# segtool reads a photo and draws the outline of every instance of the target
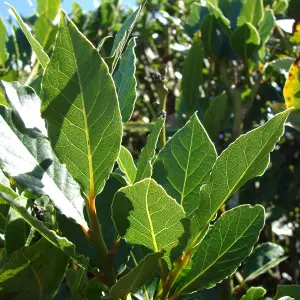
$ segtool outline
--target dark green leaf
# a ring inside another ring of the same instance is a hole
[[[261,45],[262,45],[266,44],[273,32],[273,30],[275,26],[275,17],[273,11],[270,9],[269,9],[265,11],[265,14],[263,19],[258,28],[258,30],[260,37],[261,41]]]
[[[211,56],[213,53],[213,48],[217,38],[217,34],[216,27],[217,24],[215,16],[212,14],[206,15],[201,26],[201,34],[204,47],[206,56]]]
[[[127,274],[117,281],[117,283],[112,287],[110,291],[110,295],[113,300],[124,299],[130,292],[134,292],[138,290],[141,286],[145,285],[154,273],[158,267],[159,259],[163,256],[159,253],[155,253],[153,254],[148,254],[145,258],[140,261],[138,265]]]
[[[244,282],[249,281],[254,279],[260,275],[266,272],[270,269],[274,267],[287,258],[287,256],[283,257],[284,253],[283,248],[279,245],[271,243],[265,243],[258,246],[252,253],[249,257],[243,268],[243,272]]]
[[[156,122],[150,134],[148,135],[146,144],[144,148],[142,149],[141,154],[138,161],[137,167],[137,171],[136,175],[135,182],[137,182],[143,179],[148,178],[152,176],[152,165],[156,152],[155,152],[157,145],[158,139],[163,126],[164,126],[165,121],[165,117],[160,117]]]
[[[166,194],[165,190],[152,179],[146,179],[131,186],[125,187],[119,190],[115,196],[112,208],[113,219],[116,227],[120,235],[124,237],[129,244],[143,245],[157,253],[164,250],[166,259],[168,259],[171,249],[177,245],[181,236],[184,232],[184,227],[181,220],[185,217],[184,209],[172,198]]]
[[[300,298],[300,285],[278,285],[276,294],[274,298],[274,300],[277,300],[282,297],[287,296],[288,296],[296,300],[299,300]]]
[[[136,99],[136,86],[137,84],[135,76],[136,63],[136,59],[134,50],[136,46],[135,38],[132,38],[129,42],[126,51],[122,55],[120,61],[120,65],[118,69],[114,75],[114,80],[116,85],[120,107],[123,122],[127,122],[131,117],[134,107]]]
[[[212,227],[196,249],[192,257],[192,262],[191,269],[185,277],[184,282],[178,290],[178,293],[185,292],[190,292],[205,288],[210,288],[234,272],[245,258],[250,254],[255,243],[257,242],[259,234],[264,225],[264,208],[259,205],[252,207],[248,205],[242,205],[223,214]]]
[[[18,300],[43,299],[52,299],[58,288],[60,283],[63,279],[66,268],[68,264],[69,258],[66,254],[51,244],[46,239],[42,238],[36,244],[17,251],[11,261],[10,261],[1,269],[0,278],[0,298],[5,299],[10,298]]]
[[[48,120],[48,132],[51,143],[60,161],[66,164],[71,174],[80,184],[86,198],[93,198],[102,190],[119,152],[122,134],[122,128],[121,117],[115,87],[106,65],[94,47],[78,30],[65,13],[61,12],[60,26],[53,55],[45,71],[42,85],[44,94],[42,108],[42,115]]]
[[[264,16],[264,11],[263,0],[244,0],[243,3],[242,9],[240,13],[240,15],[238,19],[238,26],[241,26],[247,23],[249,23],[253,25],[254,26],[258,25],[260,23]]]

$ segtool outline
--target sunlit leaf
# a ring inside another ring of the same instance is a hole
[[[8,40],[6,29],[6,28],[3,22],[2,18],[0,18],[0,67],[4,67],[6,61],[8,57],[8,55],[6,47],[6,43]]]
[[[135,180],[137,169],[135,165],[131,154],[125,147],[121,146],[121,147],[117,162],[120,169],[126,176],[127,180],[128,180],[129,184],[133,184],[135,181]]]
[[[261,45],[262,45],[266,44],[273,32],[275,25],[275,18],[274,14],[272,10],[269,9],[265,11],[264,17],[260,24],[258,28],[258,30],[260,37],[261,41]]]
[[[245,295],[242,296],[241,300],[258,300],[262,299],[265,294],[266,294],[266,290],[262,287],[252,287],[248,289]]]
[[[37,0],[37,12],[39,15],[43,15],[52,21],[56,16],[59,10],[61,0]]]
[[[234,272],[245,258],[251,253],[252,249],[258,238],[259,233],[264,225],[264,208],[259,205],[252,207],[248,205],[242,205],[223,214],[208,232],[205,237],[192,255],[192,264],[190,270],[184,278],[184,283],[178,288],[178,293],[184,292],[184,293],[211,287]]]
[[[86,198],[93,198],[102,190],[119,152],[122,134],[122,126],[119,105],[113,80],[108,71],[107,66],[94,47],[78,30],[65,13],[61,11],[60,25],[53,54],[44,74],[42,87],[43,87],[42,115],[47,119],[49,136],[52,146],[58,157],[67,167],[71,174],[80,184]]]
[[[264,16],[264,7],[263,0],[244,0],[241,12],[237,22],[238,26],[241,26],[247,23],[250,23],[255,26],[258,25],[263,18]]]

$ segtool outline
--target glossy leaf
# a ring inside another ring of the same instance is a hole
[[[280,283],[277,287],[277,291],[275,296],[274,299],[275,300],[277,300],[282,297],[287,296],[292,298],[296,300],[300,299],[299,298],[300,292],[300,285],[280,285]]]
[[[261,43],[259,34],[256,28],[250,23],[246,23],[240,27],[237,28],[233,33],[231,39],[231,43],[232,47],[234,50],[241,58],[246,59],[250,58],[258,48],[259,44]]]
[[[284,251],[282,247],[276,244],[270,243],[265,243],[260,245],[252,252],[244,266],[243,271],[244,282],[249,281],[254,279],[260,275],[266,272],[270,269],[274,267],[287,258],[287,256],[282,256],[284,255]]]
[[[136,46],[135,37],[129,41],[128,46],[126,50],[122,55],[120,61],[120,65],[118,69],[114,75],[114,80],[116,85],[120,107],[123,122],[127,122],[131,117],[134,107],[137,96],[136,93],[136,86],[137,84],[135,76],[136,66],[136,58],[134,50]]]
[[[212,227],[196,249],[192,257],[192,263],[191,268],[185,277],[184,282],[180,287],[177,293],[185,292],[190,292],[211,287],[234,272],[245,258],[250,254],[255,243],[257,242],[259,234],[264,225],[264,208],[259,205],[252,207],[248,205],[242,205],[223,214]]]
[[[27,24],[24,23],[24,22],[15,9],[15,8],[10,5],[11,4],[5,3],[8,5],[17,21],[18,21],[19,25],[24,33],[27,39],[36,55],[42,67],[45,69],[49,61],[49,57],[48,56],[44,51],[42,47],[39,43],[33,36],[30,31]]]
[[[286,105],[288,107],[294,107],[298,109],[300,108],[300,58],[297,58],[291,66],[289,70],[289,75],[285,83],[285,85],[283,91],[284,96]]]
[[[199,37],[194,40],[191,48],[189,51],[184,63],[183,69],[182,88],[183,100],[187,110],[188,115],[193,115],[192,114],[196,109],[198,103],[200,99],[200,92],[199,88],[203,83],[203,73],[202,73],[204,54],[204,50],[202,41]]]
[[[13,110],[19,117],[22,121],[27,129],[31,129],[36,132],[37,135],[42,135],[46,136],[47,134],[45,122],[41,117],[40,113],[41,101],[32,88],[23,86],[17,82],[12,82],[12,83],[1,81],[0,82],[4,89],[6,98]]]
[[[209,183],[201,187],[198,211],[198,218],[199,228],[203,229],[213,220],[221,205],[242,186],[249,180],[254,177],[263,175],[269,163],[270,157],[269,153],[272,151],[282,135],[284,131],[284,124],[289,113],[289,110],[279,113],[262,126],[241,136],[225,150],[222,153],[217,159],[214,165],[210,176]]]
[[[3,22],[2,18],[0,18],[0,67],[4,67],[6,62],[8,58],[8,53],[6,47],[6,43],[8,40],[6,29],[6,28]]]
[[[13,199],[9,194],[8,196],[5,190],[7,188],[0,183],[0,194],[4,200],[20,214],[26,222],[30,225],[37,231],[47,240],[52,244],[64,252],[75,262],[83,268],[87,268],[88,263],[89,259],[81,255],[77,254],[74,244],[73,244],[65,238],[60,236],[54,231],[47,228],[44,223],[38,220],[34,217],[23,207],[17,202],[25,197],[21,197]]]
[[[40,137],[36,137],[35,132],[24,128],[24,121],[11,113],[13,112],[9,108],[0,107],[0,134],[2,142],[0,145],[0,166],[2,170],[14,178],[14,179],[21,188],[30,190],[33,194],[38,195],[44,194],[49,196],[55,206],[64,214],[75,221],[87,230],[87,224],[83,216],[83,210],[84,200],[81,195],[78,184],[75,182],[67,171],[65,166],[60,164],[52,151],[50,143],[47,139]]]
[[[228,103],[228,97],[225,93],[221,95],[217,96],[211,101],[209,108],[205,112],[203,124],[208,134],[212,140],[215,140],[222,128],[222,125],[224,125],[224,120],[226,116],[226,112]]]
[[[217,155],[214,145],[210,140],[205,130],[199,120],[196,113],[194,114],[184,127],[178,131],[167,143],[165,147],[160,151],[153,167],[163,165],[165,176],[164,181],[160,182],[163,186],[169,195],[175,198],[179,204],[183,207],[188,217],[190,217],[195,211],[198,204],[200,191],[201,186],[208,181],[211,170],[216,159]]]
[[[273,32],[275,25],[275,17],[273,11],[270,9],[269,9],[265,11],[264,17],[260,24],[258,28],[259,36],[260,34],[261,45],[262,45],[266,44]]]
[[[137,169],[134,163],[133,158],[131,154],[125,147],[121,146],[121,147],[117,162],[120,169],[125,175],[127,180],[129,184],[133,184],[135,181],[135,180]]]
[[[237,22],[238,26],[241,26],[247,23],[250,23],[255,26],[259,24],[262,20],[264,16],[264,7],[263,0],[244,0],[241,12]]]
[[[52,21],[56,16],[58,13],[60,5],[61,0],[37,0],[37,12],[39,15],[43,15],[47,17],[48,19]]]
[[[138,162],[137,167],[137,171],[136,175],[135,182],[137,182],[143,179],[148,178],[152,176],[152,165],[156,152],[155,152],[157,145],[158,139],[163,126],[165,122],[165,118],[161,116],[156,122],[150,134],[148,135],[146,144],[144,148],[142,149]]]
[[[165,190],[152,179],[146,179],[131,186],[125,187],[119,190],[115,195],[112,207],[112,214],[115,225],[120,235],[130,244],[143,245],[157,253],[165,250],[165,257],[169,256],[170,252],[178,243],[181,236],[184,232],[184,228],[181,222],[185,215],[183,208],[172,198],[166,194]]]
[[[78,30],[65,13],[61,12],[59,31],[57,36],[55,49],[50,62],[46,68],[42,83],[43,91],[42,115],[47,119],[49,136],[52,146],[60,161],[66,164],[70,173],[80,184],[86,198],[93,198],[102,190],[119,152],[122,134],[122,128],[121,117],[115,87],[106,65],[94,47]]]
[[[159,253],[154,253],[152,254],[148,254],[145,258],[140,261],[138,265],[127,274],[118,280],[116,284],[111,288],[110,293],[111,299],[116,300],[121,299],[125,299],[130,292],[134,292],[147,283],[150,278],[151,278],[158,267],[159,259],[163,256]]]
[[[10,261],[0,270],[0,297],[3,299],[10,297],[17,300],[30,299],[52,299],[54,296],[62,280],[70,258],[63,252],[49,243],[46,239],[42,238],[35,244],[17,251],[11,261]]]
[[[265,294],[266,294],[266,290],[262,287],[252,287],[248,289],[246,293],[241,299],[242,300],[258,300],[262,299]]]

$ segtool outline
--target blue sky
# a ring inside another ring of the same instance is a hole
[[[20,15],[27,16],[35,12],[36,0],[6,0],[7,3],[8,1],[11,5],[15,7]],[[94,0],[76,0],[77,4],[78,2],[84,10],[93,10],[94,8],[94,3],[93,5]],[[7,7],[4,3],[4,0],[0,0],[0,16],[4,20],[9,16]],[[66,12],[70,12],[71,10],[72,4],[75,0],[63,0],[62,3],[62,7]],[[124,0],[121,2],[125,5],[130,5],[135,4],[136,0]],[[33,6],[30,6],[29,2],[31,2]]]

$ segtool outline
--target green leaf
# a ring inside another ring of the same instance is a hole
[[[133,184],[135,181],[135,180],[137,169],[134,163],[133,158],[131,154],[125,147],[121,146],[121,147],[117,162],[120,169],[126,176],[126,178],[129,184]]]
[[[109,73],[107,66],[94,47],[78,30],[62,10],[60,24],[53,55],[45,71],[42,84],[43,92],[42,115],[47,119],[49,136],[52,146],[60,161],[66,164],[70,173],[80,184],[86,198],[94,198],[102,190],[118,156],[122,135],[122,126],[120,110],[113,80]]]
[[[183,75],[182,82],[182,88],[183,100],[187,110],[189,117],[196,109],[200,99],[200,92],[199,88],[203,83],[203,73],[202,73],[204,54],[204,50],[202,40],[198,37],[194,39],[191,49],[189,51],[184,63],[182,77]]]
[[[132,38],[129,42],[126,51],[122,55],[120,61],[120,65],[118,69],[114,75],[114,80],[116,85],[120,107],[123,122],[127,122],[131,117],[134,107],[137,96],[136,93],[136,86],[137,84],[135,76],[136,66],[136,58],[134,50],[136,46],[135,38]]]
[[[223,125],[224,125],[224,120],[227,114],[226,113],[228,102],[228,97],[225,93],[221,95],[217,96],[211,101],[209,108],[205,112],[203,124],[209,136],[212,140],[215,140],[221,130]]]
[[[278,285],[276,295],[275,294],[274,300],[277,300],[282,297],[287,296],[288,296],[295,299],[295,300],[299,300],[300,290],[300,285]]]
[[[8,40],[6,29],[6,28],[3,22],[2,18],[0,18],[0,67],[4,67],[6,62],[8,58],[8,53],[6,47],[6,43]]]
[[[159,260],[163,255],[159,253],[155,253],[153,254],[148,254],[145,258],[141,260],[139,264],[127,274],[118,280],[116,284],[112,287],[110,291],[110,295],[113,300],[124,299],[130,292],[134,292],[138,290],[141,286],[145,285],[157,269],[158,268]]]
[[[74,220],[84,228],[88,230],[87,224],[83,216],[83,210],[84,200],[80,193],[79,185],[75,182],[67,171],[65,166],[61,165],[52,151],[50,143],[47,139],[40,137],[36,137],[36,132],[25,128],[23,120],[19,118],[16,114],[12,114],[11,109],[0,106],[0,135],[2,142],[0,145],[0,166],[2,170],[14,178],[18,185],[23,189],[27,189],[36,195],[44,194],[49,196],[54,205],[61,211],[61,213]]]
[[[254,177],[263,175],[269,164],[270,158],[269,154],[274,148],[276,143],[278,142],[284,131],[284,124],[289,114],[290,110],[286,110],[270,119],[266,124],[241,136],[225,150],[222,153],[217,159],[214,165],[210,176],[209,183],[201,187],[198,211],[198,217],[199,227],[203,230],[214,218],[219,209],[231,195],[232,195],[249,180]]]
[[[164,181],[160,182],[163,186],[168,194],[176,199],[179,204],[183,207],[188,217],[191,217],[198,205],[200,191],[200,187],[208,181],[210,173],[217,156],[215,148],[195,113],[182,129],[181,129],[169,140],[165,146],[159,153],[154,165],[154,169],[162,164],[165,175]]]
[[[229,34],[230,31],[228,30],[230,27],[230,20],[224,16],[223,12],[221,10],[218,5],[218,1],[211,0],[207,0],[206,2],[206,6],[210,12],[212,12],[215,17],[221,21],[221,25],[223,25],[223,29],[224,27],[226,33]]]
[[[165,118],[161,116],[156,122],[153,128],[151,133],[148,135],[146,144],[144,148],[142,149],[141,154],[138,161],[137,167],[137,171],[136,175],[135,182],[137,182],[143,179],[148,178],[152,176],[152,164],[156,153],[155,152],[157,145],[158,139],[163,126],[165,122]]]
[[[23,207],[19,203],[20,200],[25,198],[24,197],[14,198],[7,194],[6,191],[7,187],[3,186],[0,182],[0,194],[4,200],[20,214],[26,222],[39,232],[42,236],[55,246],[60,249],[68,255],[72,260],[83,268],[87,268],[88,263],[89,259],[77,253],[74,244],[73,244],[65,238],[60,236],[54,231],[47,228],[44,223],[40,221],[35,218]]]
[[[271,243],[265,243],[258,246],[252,253],[247,260],[243,268],[243,272],[244,282],[249,281],[254,279],[260,275],[266,272],[270,269],[274,267],[287,258],[287,256],[283,257],[284,252],[283,248],[279,245]]]
[[[206,16],[205,17],[202,24],[201,25],[201,35],[205,52],[205,56],[211,56],[213,53],[213,47],[215,42],[217,38],[217,30],[216,32],[217,24],[216,19],[214,15],[210,14]]]
[[[49,57],[48,56],[44,51],[42,47],[39,43],[33,36],[30,31],[28,25],[24,23],[24,22],[17,12],[14,7],[7,3],[6,3],[10,8],[12,11],[14,16],[18,22],[27,39],[36,55],[42,67],[45,69],[49,61]]]
[[[190,5],[188,15],[186,19],[186,26],[189,32],[193,33],[198,29],[201,15],[201,10],[202,6],[200,3],[194,2]]]
[[[46,0],[37,0],[37,12],[40,16],[43,15],[47,17],[48,19],[52,21],[56,16],[58,13],[60,5],[61,0],[50,0],[52,1]]]
[[[239,27],[247,23],[251,23],[254,26],[258,25],[262,20],[264,16],[264,11],[263,0],[244,0],[240,15],[238,19],[237,24]]]
[[[23,300],[36,299],[53,299],[54,296],[60,284],[64,277],[64,274],[70,258],[63,252],[49,243],[46,239],[42,238],[35,244],[17,251],[11,261],[10,261],[1,269],[0,276],[0,297],[3,299],[10,298]]]
[[[300,60],[298,57],[291,66],[289,70],[289,75],[285,83],[285,85],[283,91],[286,107],[294,107],[298,109],[300,108]]]
[[[242,300],[258,300],[262,299],[265,294],[266,294],[266,290],[262,287],[252,287],[248,289],[246,293],[241,299]]]
[[[265,11],[264,17],[260,24],[258,28],[259,36],[260,34],[261,45],[265,45],[269,39],[273,32],[275,25],[275,17],[273,11],[270,9],[269,9]]]
[[[258,48],[260,44],[260,37],[258,32],[256,28],[250,23],[246,23],[240,27],[237,28],[233,33],[231,37],[231,45],[234,50],[241,58],[246,59],[250,58]]]
[[[5,231],[5,247],[7,252],[7,256],[10,258],[14,252],[20,249],[25,246],[27,238],[29,231],[28,225],[20,215],[19,213],[15,211],[11,206],[8,212]],[[26,209],[27,203],[27,199],[22,197],[19,201],[19,205]]]
[[[270,66],[276,71],[283,74],[288,73],[289,70],[291,66],[294,62],[294,59],[289,57],[283,58],[285,57],[283,57],[270,62],[268,65]]]
[[[275,14],[283,14],[286,10],[288,8],[289,4],[288,0],[275,0],[274,2],[273,0],[272,9],[273,9]]]
[[[157,253],[165,250],[165,257],[169,257],[170,252],[178,243],[180,238],[184,232],[182,220],[185,216],[183,208],[172,198],[166,194],[165,190],[152,179],[146,179],[131,186],[121,188],[116,194],[112,206],[112,215],[117,230],[122,237],[124,237],[129,244],[143,245]]]
[[[264,209],[260,204],[253,207],[247,205],[242,205],[229,211],[225,212],[209,230],[207,234],[196,249],[191,258],[192,262],[191,268],[185,277],[184,282],[178,290],[177,294],[184,292],[190,292],[206,288],[210,288],[225,278],[234,273],[243,260],[250,254],[255,243],[257,242],[259,234],[264,225]]]

